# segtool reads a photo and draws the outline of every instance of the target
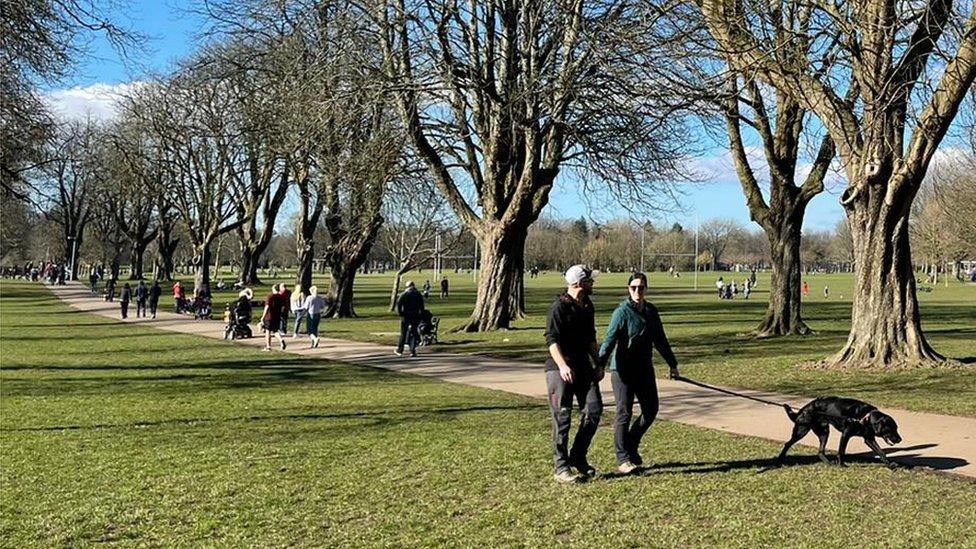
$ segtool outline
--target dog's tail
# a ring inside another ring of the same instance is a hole
[[[794,410],[791,406],[787,404],[783,404],[784,409],[791,421],[796,422],[798,416],[798,412]]]

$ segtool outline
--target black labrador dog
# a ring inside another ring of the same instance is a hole
[[[844,459],[849,439],[854,436],[861,436],[867,445],[874,451],[885,465],[889,467],[893,466],[874,438],[879,436],[890,445],[898,444],[903,440],[898,432],[898,426],[893,418],[867,403],[853,399],[834,397],[820,397],[803,406],[799,411],[794,411],[789,405],[784,405],[788,416],[795,424],[790,440],[786,443],[777,459],[777,464],[782,464],[788,450],[811,430],[819,437],[819,458],[826,463],[831,463],[825,452],[830,424],[842,434],[839,445],[837,464],[844,467]]]

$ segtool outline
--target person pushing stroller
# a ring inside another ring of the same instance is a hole
[[[251,320],[253,309],[252,304],[253,296],[253,292],[250,288],[246,288],[239,293],[239,298],[228,306],[228,323],[225,329],[224,336],[225,339],[241,339],[254,337],[249,324]]]

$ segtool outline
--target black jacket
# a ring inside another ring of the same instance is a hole
[[[425,309],[424,304],[424,298],[416,288],[409,288],[400,296],[397,302],[397,309],[398,315],[404,318],[409,318],[414,319],[419,318]]]
[[[545,334],[547,349],[554,343],[558,344],[571,369],[577,372],[587,372],[592,370],[593,366],[590,360],[590,351],[596,340],[595,317],[593,304],[588,297],[582,295],[580,300],[573,299],[568,293],[562,293],[553,303],[549,310]],[[558,366],[550,355],[546,362],[546,370],[557,370]]]

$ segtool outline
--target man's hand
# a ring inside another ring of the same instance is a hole
[[[598,365],[600,366],[597,366],[594,373],[595,377],[595,380],[598,382],[602,380],[605,376],[605,369],[603,365]]]
[[[676,379],[680,377],[680,375],[679,371],[677,367],[671,367],[669,373],[669,379],[673,379],[672,380]]]
[[[574,380],[573,373],[569,366],[560,365],[558,366],[559,370],[560,376],[563,381],[567,383],[573,383]]]

